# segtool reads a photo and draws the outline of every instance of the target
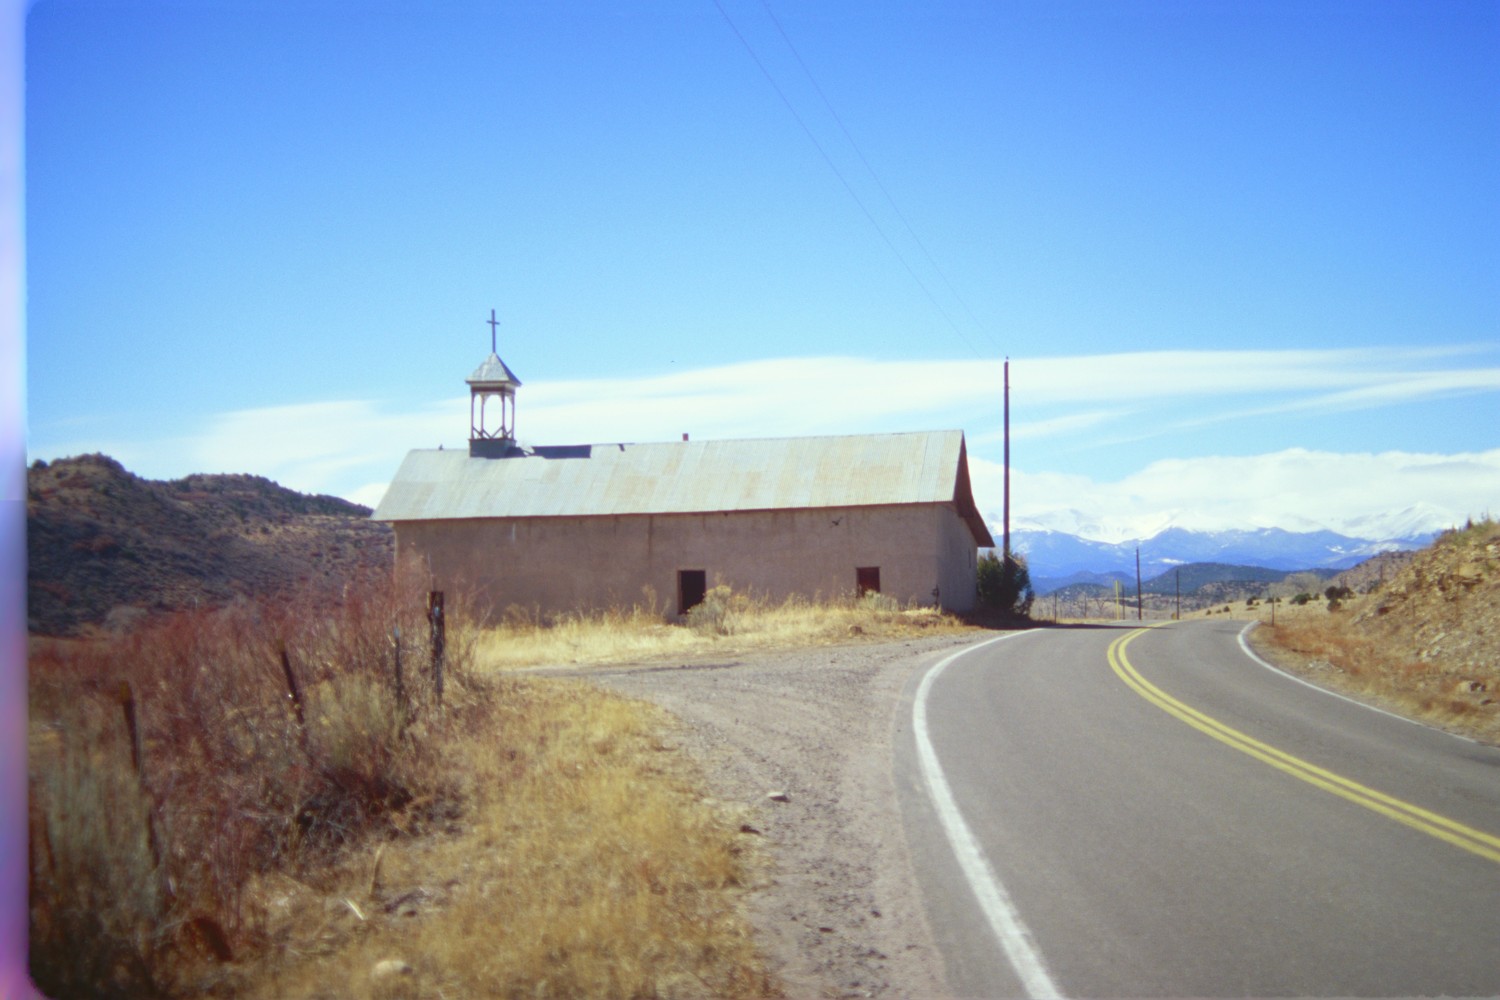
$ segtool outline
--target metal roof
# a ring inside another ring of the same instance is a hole
[[[975,508],[970,489],[963,433],[954,430],[873,435],[537,447],[495,459],[471,458],[466,449],[410,451],[372,517],[379,521],[660,514],[939,503],[955,503],[982,547],[994,544]]]
[[[487,383],[508,384],[518,386],[522,384],[508,368],[496,353],[491,353],[466,381],[472,386],[481,383]]]

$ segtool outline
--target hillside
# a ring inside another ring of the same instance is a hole
[[[168,482],[139,478],[105,455],[89,455],[47,463],[38,461],[27,472],[28,630],[36,634],[73,635],[94,627],[123,625],[149,612],[228,603],[237,598],[338,590],[350,577],[391,566],[392,538],[388,526],[368,521],[369,509],[338,498],[300,494],[261,477],[245,475],[194,475]]]
[[[1418,553],[1410,551],[1394,551],[1380,554],[1336,575],[1331,582],[1336,586],[1347,587],[1357,593],[1367,593],[1383,586],[1388,578],[1393,579],[1402,567],[1406,566]]]
[[[1294,573],[1258,566],[1217,563],[1188,563],[1162,572],[1142,583],[1142,612],[1151,617],[1171,616],[1180,607],[1184,614],[1209,608],[1243,604],[1250,599],[1261,600],[1272,594],[1284,598],[1304,589],[1321,590],[1321,581],[1333,573],[1329,570],[1306,570]],[[1104,581],[1081,581],[1046,590],[1038,589],[1037,613],[1049,617],[1112,617],[1116,614],[1114,580],[1119,579],[1122,601],[1132,617],[1136,609],[1136,581],[1121,574],[1113,574]]]
[[[1194,593],[1211,584],[1230,583],[1259,585],[1260,591],[1264,591],[1265,585],[1281,581],[1289,575],[1286,571],[1257,566],[1208,562],[1204,563],[1191,563],[1166,571],[1142,584],[1143,593],[1174,594],[1180,589],[1184,593]]]
[[[1313,604],[1303,615],[1286,615],[1274,630],[1265,630],[1275,647],[1300,659],[1300,665],[1328,680],[1380,699],[1390,699],[1405,711],[1500,742],[1500,523],[1485,521],[1462,530],[1445,533],[1433,545],[1406,558],[1370,568],[1362,577],[1369,592],[1352,598],[1333,614]]]
[[[1350,627],[1410,660],[1448,670],[1463,672],[1500,670],[1500,524],[1490,522],[1447,535],[1429,549],[1406,561],[1384,587],[1379,587],[1362,601],[1353,605]]]

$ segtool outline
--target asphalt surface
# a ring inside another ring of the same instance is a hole
[[[1193,622],[1140,630],[1117,626],[1046,629],[1009,636],[916,675],[904,693],[911,712],[896,741],[896,774],[914,862],[953,993],[974,996],[1494,996],[1500,993],[1500,751],[1366,709],[1289,679],[1252,659],[1238,642],[1242,623]],[[947,793],[959,818],[944,814]]]

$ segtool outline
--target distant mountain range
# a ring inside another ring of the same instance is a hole
[[[1215,522],[1200,512],[1175,509],[1134,516],[1091,513],[1078,509],[1054,509],[1012,519],[1012,531],[1054,531],[1092,540],[1135,545],[1136,540],[1152,539],[1169,529],[1185,529],[1206,534],[1241,528],[1239,523]],[[1348,515],[1319,520],[1288,514],[1275,520],[1275,527],[1294,534],[1306,534],[1327,531],[1360,540],[1399,540],[1422,536],[1460,525],[1466,518],[1460,513],[1423,500],[1405,507],[1356,516]],[[999,538],[1000,512],[986,511],[987,519]]]
[[[1277,528],[1219,531],[1194,531],[1172,526],[1146,539],[1106,542],[1052,530],[1026,529],[1012,531],[1012,548],[1027,558],[1033,587],[1040,595],[1074,583],[1097,583],[1109,586],[1115,578],[1134,582],[1138,548],[1142,580],[1150,580],[1175,567],[1188,564],[1211,563],[1286,572],[1306,570],[1343,570],[1383,552],[1419,549],[1429,544],[1437,533],[1432,531],[1399,538],[1357,538],[1326,530],[1294,532]]]

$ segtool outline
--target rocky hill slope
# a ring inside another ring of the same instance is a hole
[[[1369,570],[1365,592],[1344,600],[1334,614],[1317,602],[1296,614],[1285,614],[1277,628],[1264,631],[1271,651],[1293,655],[1288,664],[1305,670],[1320,680],[1393,705],[1396,710],[1500,744],[1500,523],[1488,520],[1441,535],[1429,548]]]
[[[337,592],[347,580],[391,566],[393,543],[389,527],[368,521],[369,509],[334,497],[299,494],[262,477],[243,475],[195,475],[170,482],[137,477],[106,455],[89,455],[32,465],[27,483],[28,630],[36,634],[75,635],[100,627],[124,626],[150,612],[228,603],[237,598]]]
[[[1500,522],[1483,522],[1467,529],[1444,534],[1432,547],[1409,558],[1386,583],[1354,606],[1350,627],[1379,642],[1408,661],[1436,665],[1459,674],[1500,674]]]

